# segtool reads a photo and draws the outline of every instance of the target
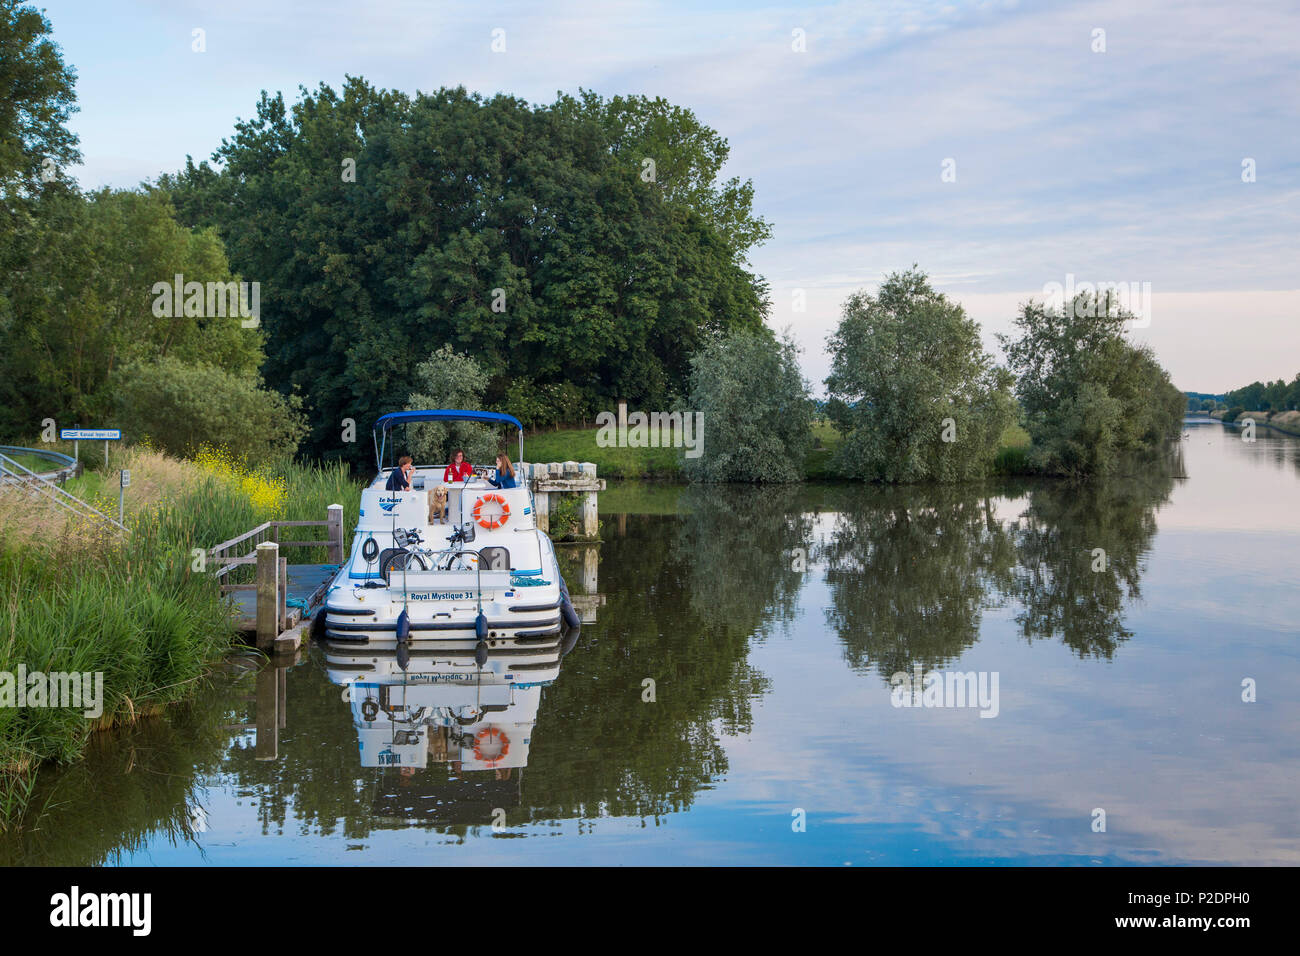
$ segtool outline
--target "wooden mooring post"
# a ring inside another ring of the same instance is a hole
[[[330,504],[327,509],[328,544],[327,551],[327,560],[329,564],[341,565],[343,560],[343,510],[341,504]]]
[[[273,648],[275,639],[280,632],[279,627],[281,619],[279,545],[273,542],[264,542],[256,545],[256,645],[260,650],[269,651]]]

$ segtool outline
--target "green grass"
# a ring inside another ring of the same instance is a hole
[[[57,463],[46,458],[25,454],[6,454],[6,457],[31,471],[39,474],[56,470],[60,467]]]
[[[835,480],[839,477],[831,467],[832,460],[843,440],[840,434],[825,418],[813,421],[813,446],[804,463],[805,479],[810,480]]]
[[[1007,427],[1002,434],[1000,440],[1000,447],[1004,449],[1009,448],[1027,448],[1031,443],[1030,434],[1019,424],[1014,424]]]
[[[94,498],[107,499],[110,495],[110,485],[108,476],[96,471],[84,471],[82,475],[69,479],[63,486],[66,491],[86,501]],[[112,496],[116,496],[120,480],[115,472],[111,488]]]
[[[598,447],[596,440],[599,429],[593,428],[563,429],[556,431],[541,431],[525,437],[524,450],[526,460],[530,462],[558,462],[567,461],[590,462],[596,464],[598,476],[610,478],[681,478],[682,448],[640,448]]]
[[[210,663],[227,649],[233,633],[211,581],[189,573],[187,543],[171,540],[159,522],[142,522],[130,538],[103,537],[96,547],[61,547],[61,541],[23,542],[0,537],[0,671],[14,673],[21,662],[30,671],[103,674],[103,714],[95,721],[70,708],[0,707],[0,828],[21,817],[32,773],[44,760],[70,761],[81,755],[93,730],[159,712],[166,704],[185,697]]]
[[[525,439],[525,456],[531,462],[575,461],[595,463],[600,477],[623,479],[657,478],[682,479],[682,449],[666,448],[601,448],[596,445],[597,428],[537,432]],[[813,446],[804,463],[804,480],[838,480],[839,476],[832,467],[833,458],[843,439],[827,419],[819,419],[812,422]],[[1030,436],[1021,426],[1012,424],[1003,432],[994,472],[999,474],[1022,473],[1019,469],[1027,466]],[[602,497],[602,511],[606,499]]]
[[[993,463],[993,474],[1001,476],[1031,475],[1037,473],[1030,460],[1031,439],[1029,434],[1021,425],[1013,424],[1004,431],[1000,440],[1000,446]]]

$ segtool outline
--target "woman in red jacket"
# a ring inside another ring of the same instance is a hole
[[[463,449],[456,449],[453,455],[452,463],[445,469],[443,481],[449,483],[462,481],[470,477],[473,471],[471,464],[465,460]]]

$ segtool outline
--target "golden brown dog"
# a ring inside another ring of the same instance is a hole
[[[446,487],[441,485],[434,488],[429,497],[429,525],[442,524],[446,520],[445,515],[447,508],[448,492]]]

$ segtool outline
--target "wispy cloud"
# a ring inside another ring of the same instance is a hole
[[[1047,2],[786,4],[605,2],[516,3],[306,2],[138,0],[113,9],[85,1],[50,10],[57,36],[79,73],[85,185],[129,185],[211,151],[263,88],[287,92],[359,73],[378,85],[413,91],[451,84],[549,102],[558,90],[661,95],[691,108],[732,143],[728,174],[754,179],[758,210],[775,224],[775,237],[752,261],[774,283],[774,324],[794,323],[811,379],[825,376],[822,342],[847,291],[917,262],[955,297],[1011,295],[1074,274],[1094,280],[1151,282],[1156,294],[1300,290],[1300,8],[1284,0],[1227,7],[1211,2]],[[1295,291],[1275,319],[1229,304],[1223,320],[1236,336],[1274,343],[1269,353],[1211,349],[1187,336],[1160,344],[1160,354],[1185,388],[1211,387],[1294,372],[1300,350],[1300,296]],[[788,288],[813,289],[806,313],[790,314]],[[190,52],[194,28],[206,30],[206,53]],[[506,53],[490,50],[495,28],[505,29]],[[1241,163],[1254,159],[1257,181],[1242,183]],[[956,181],[941,180],[944,160],[955,163]],[[1094,52],[1097,29],[1105,30],[1105,52]],[[794,30],[803,30],[804,52],[793,50]]]

